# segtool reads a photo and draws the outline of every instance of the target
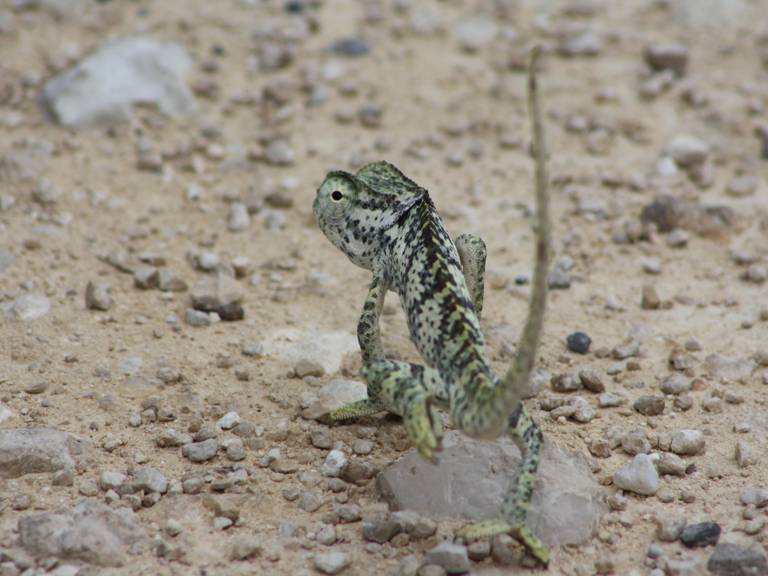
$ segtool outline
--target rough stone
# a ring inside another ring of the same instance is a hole
[[[703,433],[697,430],[684,429],[675,431],[671,434],[671,441],[670,450],[676,454],[681,455],[696,455],[703,451],[706,442]]]
[[[167,492],[168,486],[168,482],[166,478],[160,471],[155,468],[149,467],[145,467],[137,470],[134,474],[134,484],[136,488],[142,490],[146,493],[154,492],[160,494]]]
[[[35,320],[46,316],[50,311],[51,306],[50,301],[47,297],[37,294],[28,294],[17,297],[10,305],[4,305],[2,308],[6,317],[12,320],[27,321]]]
[[[113,306],[114,302],[111,293],[111,287],[105,283],[94,283],[89,281],[86,287],[85,296],[85,302],[86,308],[93,310],[107,311]]]
[[[218,449],[218,442],[214,439],[208,439],[203,441],[187,444],[182,447],[182,454],[192,462],[204,462],[213,458],[216,456]]]
[[[396,509],[408,509],[433,519],[460,517],[472,521],[496,518],[509,482],[510,471],[519,467],[519,451],[510,440],[504,439],[491,443],[472,440],[457,432],[447,432],[443,440],[443,450],[436,465],[426,462],[413,450],[385,469],[378,478],[378,485],[385,498]],[[555,545],[585,542],[594,534],[603,510],[602,494],[583,458],[545,441],[537,485],[533,495],[528,522],[534,532],[545,542]]]
[[[704,547],[717,544],[721,533],[721,528],[716,522],[702,522],[700,523],[687,525],[681,532],[680,539],[685,546],[691,548],[700,547]]]
[[[619,488],[647,496],[653,495],[658,491],[659,485],[659,476],[651,457],[646,454],[637,454],[630,463],[619,469],[613,476],[613,483]]]
[[[646,62],[655,71],[670,70],[678,76],[684,76],[688,62],[688,51],[685,46],[678,44],[654,44],[647,47],[644,51],[644,58]]]
[[[317,570],[324,574],[334,575],[340,573],[349,566],[351,562],[350,558],[346,553],[339,551],[330,551],[321,553],[315,554],[313,560],[314,565]]]
[[[53,472],[64,469],[74,469],[81,462],[86,462],[86,446],[80,439],[68,433],[48,428],[19,428],[15,429],[0,430],[0,478],[16,478],[30,473]]]
[[[126,553],[129,548],[141,542],[145,537],[143,530],[138,524],[132,511],[126,508],[112,509],[92,501],[83,501],[70,509],[31,515],[20,518],[18,524],[20,542],[23,548],[32,555],[43,558],[54,557],[64,560],[78,560],[102,566],[122,566],[127,560]]]
[[[747,548],[731,543],[719,543],[707,562],[707,569],[717,576],[763,576],[768,574],[768,566],[765,553],[761,546],[755,544]]]
[[[301,360],[308,360],[322,365],[326,374],[336,374],[341,367],[344,356],[348,353],[359,351],[359,346],[356,337],[349,333],[341,331],[325,332],[303,332],[290,328],[277,331],[263,342],[265,353],[276,356],[293,367]]]
[[[302,416],[306,419],[321,419],[330,412],[347,404],[367,398],[367,386],[361,382],[350,380],[334,379],[323,386],[318,393],[318,399],[315,401],[302,412]]]
[[[466,547],[462,545],[449,542],[442,542],[427,552],[424,559],[424,564],[432,564],[440,566],[449,574],[462,574],[470,571],[470,564]]]
[[[183,79],[190,66],[190,59],[181,45],[159,42],[150,38],[134,37],[115,40],[107,43],[75,66],[47,82],[43,91],[43,99],[57,120],[63,125],[75,127],[109,123],[129,119],[133,104],[154,103],[164,113],[175,116],[190,112],[195,109],[194,101]]]

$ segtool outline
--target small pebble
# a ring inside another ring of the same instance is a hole
[[[721,529],[720,525],[714,522],[702,522],[695,524],[690,524],[683,529],[680,535],[680,539],[685,546],[689,548],[704,547],[717,544],[721,533]]]
[[[580,354],[586,354],[589,350],[592,340],[586,333],[577,331],[568,335],[566,342],[568,350]]]

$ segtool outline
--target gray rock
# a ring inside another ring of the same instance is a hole
[[[741,502],[745,505],[752,505],[758,508],[765,507],[768,503],[768,488],[753,487],[746,487],[740,494]]]
[[[519,451],[510,440],[505,438],[492,443],[473,440],[457,432],[447,432],[443,440],[443,448],[436,466],[427,462],[413,450],[386,468],[378,477],[378,485],[383,495],[395,509],[408,509],[430,518],[437,519],[461,517],[473,521],[496,518],[508,486],[511,471],[519,467]],[[546,543],[558,545],[588,541],[595,532],[604,509],[602,493],[583,457],[545,441],[542,454],[542,460],[528,518],[531,529]]]
[[[692,389],[692,385],[691,380],[679,373],[675,372],[668,376],[660,385],[660,390],[665,394],[677,395],[688,392]]]
[[[216,426],[222,430],[229,430],[233,428],[238,425],[242,421],[238,413],[234,411],[231,411],[223,415],[217,422]]]
[[[205,327],[220,321],[220,318],[217,313],[213,312],[208,313],[191,308],[187,308],[185,314],[185,320],[191,327]]]
[[[677,476],[684,476],[687,466],[685,461],[677,455],[672,453],[662,453],[657,463],[657,469],[660,474],[667,474]]]
[[[728,195],[739,198],[750,196],[754,194],[759,185],[759,181],[755,176],[747,174],[737,176],[730,180],[727,186],[726,191]]]
[[[362,532],[363,538],[367,541],[383,544],[389,541],[402,530],[401,523],[389,516],[382,516],[371,519],[363,524]]]
[[[670,70],[678,76],[684,76],[688,62],[688,51],[685,46],[678,44],[654,44],[647,47],[644,52],[644,58],[646,62],[653,70],[657,71]]]
[[[116,489],[123,485],[127,478],[126,474],[114,471],[103,471],[100,476],[99,483],[100,488],[105,491],[112,489]]]
[[[315,554],[313,560],[314,565],[317,570],[324,574],[334,575],[339,573],[348,567],[351,561],[347,554],[339,551],[331,551],[327,552]]]
[[[157,468],[148,467],[137,469],[134,475],[134,484],[137,489],[144,490],[145,493],[153,493],[164,494],[168,488],[168,482],[166,478]]]
[[[46,316],[50,311],[51,306],[50,301],[47,297],[37,294],[26,294],[17,298],[9,305],[3,307],[5,315],[8,319],[22,321],[32,321]]]
[[[243,290],[240,284],[236,280],[225,274],[218,274],[217,276],[204,278],[195,283],[190,293],[193,308],[206,312],[215,311],[221,307],[234,303],[239,303],[243,297]]]
[[[633,404],[633,409],[639,413],[646,416],[653,416],[662,414],[665,407],[665,399],[663,396],[655,395],[643,395],[636,400]]]
[[[759,544],[754,544],[748,548],[729,543],[719,543],[707,562],[707,569],[712,573],[718,576],[760,576],[768,574],[768,565],[764,551]]]
[[[276,356],[289,365],[294,366],[302,359],[322,365],[326,374],[336,374],[340,369],[344,357],[347,353],[359,351],[359,346],[356,337],[345,331],[315,332],[304,332],[290,328],[277,331],[263,342],[265,354]]]
[[[136,269],[133,274],[134,283],[134,287],[144,290],[157,288],[159,283],[159,272],[157,268],[152,266],[141,266]]]
[[[114,301],[111,295],[111,288],[109,284],[105,283],[94,283],[89,281],[86,287],[85,294],[85,304],[87,309],[105,311],[109,310],[113,306]]]
[[[271,141],[268,145],[264,153],[265,160],[270,164],[276,166],[289,166],[294,164],[296,155],[293,149],[288,142],[280,139]]]
[[[347,456],[340,450],[331,450],[328,454],[320,469],[322,474],[327,477],[339,477],[346,466],[347,466],[348,462]]]
[[[652,458],[646,454],[637,454],[630,463],[619,469],[613,476],[613,484],[620,488],[639,494],[648,496],[657,493],[659,486],[659,477]]]
[[[113,122],[129,118],[133,104],[150,103],[157,105],[162,112],[174,116],[191,112],[195,107],[193,98],[183,79],[190,66],[190,60],[183,47],[176,44],[159,42],[149,38],[136,37],[116,40],[105,44],[94,53],[70,69],[48,81],[43,89],[43,99],[59,123],[67,126],[80,127]]]
[[[363,399],[367,398],[367,386],[360,382],[349,380],[335,379],[324,385],[319,391],[317,400],[313,402],[302,412],[302,416],[306,419],[319,419],[326,415],[330,412],[347,404]]]
[[[705,142],[695,137],[688,135],[678,135],[671,140],[667,146],[666,153],[680,166],[684,168],[688,168],[703,164],[707,158],[709,153],[709,145]]]
[[[681,455],[695,455],[700,453],[705,448],[705,439],[703,433],[697,430],[684,429],[674,431],[671,436],[671,441],[670,450],[676,454]]]
[[[581,32],[567,36],[561,40],[558,46],[558,52],[562,55],[568,57],[593,57],[599,55],[602,51],[602,41],[596,33],[590,30],[586,30]]]
[[[741,380],[750,376],[757,366],[755,361],[750,358],[734,358],[715,353],[706,357],[705,362],[705,366],[707,370],[713,377],[731,380]]]
[[[192,462],[204,462],[213,458],[216,456],[218,449],[218,442],[214,439],[210,439],[200,442],[196,442],[184,445],[182,448],[182,454]]]
[[[126,508],[114,510],[101,504],[90,501],[83,501],[70,509],[27,516],[20,518],[18,524],[20,544],[28,553],[43,558],[54,557],[64,560],[78,560],[102,566],[121,566],[125,563],[127,549],[141,542],[145,537],[143,529],[139,526],[132,511]]]
[[[181,278],[176,275],[172,270],[163,269],[158,271],[158,281],[157,286],[161,291],[168,292],[182,292],[188,289],[187,283]]]
[[[10,252],[4,248],[0,248],[0,274],[2,274],[11,268],[15,263],[15,256]]]
[[[449,542],[442,542],[427,552],[424,559],[424,564],[433,564],[441,567],[449,574],[462,574],[470,571],[470,564],[466,547],[462,545]]]
[[[459,22],[454,31],[455,36],[461,47],[468,52],[474,52],[491,43],[496,37],[498,33],[498,24],[493,18],[482,15],[474,15]]]
[[[53,472],[64,469],[73,469],[86,459],[86,446],[82,441],[68,433],[48,428],[18,428],[16,429],[0,430],[0,478],[16,478],[30,473]]]
[[[250,217],[246,205],[240,202],[236,202],[230,205],[228,219],[228,229],[232,232],[238,232],[246,230],[250,225]]]
[[[654,517],[657,525],[656,536],[661,542],[673,542],[677,540],[685,527],[687,523],[686,517],[672,514],[661,514]]]

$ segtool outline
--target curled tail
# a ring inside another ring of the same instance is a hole
[[[542,329],[547,297],[547,280],[550,256],[550,224],[548,182],[546,159],[546,147],[538,91],[536,68],[541,49],[537,46],[532,49],[529,67],[528,92],[529,115],[531,120],[535,169],[536,230],[535,249],[535,263],[530,304],[526,321],[517,349],[516,357],[512,365],[505,375],[501,387],[505,414],[511,414],[527,391],[530,375],[534,366]]]

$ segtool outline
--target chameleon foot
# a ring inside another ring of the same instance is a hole
[[[378,402],[374,402],[369,399],[364,399],[347,405],[332,411],[322,417],[321,422],[327,424],[343,422],[367,416],[373,415],[384,410]]]
[[[471,524],[460,529],[456,532],[456,536],[466,541],[471,541],[494,536],[501,534],[509,534],[523,544],[533,556],[539,560],[544,566],[548,565],[550,558],[550,551],[530,530],[525,524],[515,526],[508,524],[505,520],[497,519]]]
[[[442,426],[440,418],[434,410],[428,397],[423,401],[409,407],[408,411],[403,416],[407,435],[412,444],[425,459],[435,463],[434,453],[441,449],[442,431]]]

